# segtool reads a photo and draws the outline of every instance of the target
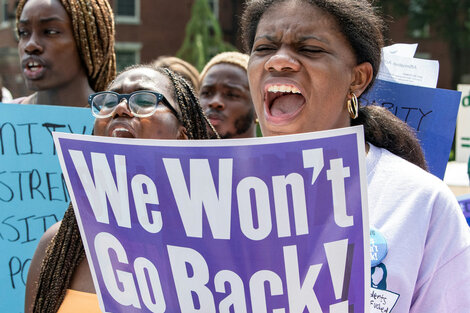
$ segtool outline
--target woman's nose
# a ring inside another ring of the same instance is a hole
[[[280,48],[276,53],[271,56],[265,64],[265,69],[268,71],[276,71],[280,72],[291,71],[299,71],[300,67],[300,63],[292,56],[292,52],[287,48]]]
[[[126,116],[133,117],[133,115],[129,107],[127,99],[123,98],[119,103],[114,109],[113,116]]]
[[[29,37],[24,47],[24,51],[28,54],[31,55],[35,54],[39,54],[43,52],[43,47],[38,37],[34,31]]]

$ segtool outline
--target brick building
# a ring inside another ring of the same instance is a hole
[[[115,13],[116,31],[116,49],[118,68],[121,69],[127,65],[143,62],[148,62],[162,55],[174,55],[181,45],[184,37],[186,24],[190,17],[193,0],[110,0]],[[16,0],[0,0],[0,73],[5,85],[15,97],[28,94],[23,82],[19,62],[15,29],[15,16]],[[220,21],[227,41],[236,44],[237,18],[241,12],[242,2],[235,0],[210,0],[211,4]]]
[[[119,69],[127,65],[150,61],[161,55],[173,55],[182,44],[184,36],[186,24],[190,17],[191,7],[194,0],[110,0],[115,13],[116,29],[116,50]],[[16,0],[0,0],[0,74],[6,87],[16,96],[29,94],[24,85],[19,64],[15,31],[14,19]],[[418,50],[419,56],[440,60],[440,69],[439,88],[451,88],[451,78],[452,70],[445,43],[430,39],[420,39],[408,37],[405,28],[406,20],[400,20],[390,26],[390,36],[394,42],[420,42]],[[209,0],[224,32],[225,40],[239,47],[238,32],[238,19],[241,13],[243,4],[243,0]]]

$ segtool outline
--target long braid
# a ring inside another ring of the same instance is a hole
[[[82,63],[86,71],[91,88],[96,91],[103,91],[116,75],[116,61],[114,49],[114,37],[115,33],[114,24],[114,16],[110,5],[107,0],[59,0],[69,16],[72,22],[73,34]],[[17,7],[16,18],[18,23],[24,7],[28,0],[20,0]]]
[[[72,205],[70,205],[65,213],[59,229],[49,245],[42,263],[38,283],[38,287],[33,310],[34,313],[55,313],[59,308],[65,296],[66,291],[70,286],[71,279],[77,267],[85,256],[84,248],[79,231]],[[134,66],[129,68],[142,67],[146,67],[160,72],[168,77],[173,87],[176,100],[182,115],[181,122],[186,129],[189,139],[210,139],[207,131],[206,124],[211,125],[200,107],[199,102],[191,86],[180,76],[167,69],[159,68],[155,69],[153,66]]]
[[[66,289],[68,288],[72,277],[75,270],[85,256],[85,252],[76,221],[72,205],[69,205],[58,231],[47,248],[42,264],[38,283],[38,287],[33,310],[34,313],[55,313],[59,308],[64,298]]]

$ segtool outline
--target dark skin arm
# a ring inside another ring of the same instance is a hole
[[[32,313],[39,280],[41,266],[45,255],[47,246],[49,245],[52,239],[57,232],[62,222],[58,222],[47,230],[41,238],[32,260],[30,266],[27,278],[25,300],[25,313]],[[70,286],[69,288],[74,290],[91,293],[95,293],[95,289],[93,283],[92,278],[87,259],[85,257],[76,268],[71,279]]]
[[[36,249],[29,268],[26,285],[25,302],[25,313],[29,313],[33,311],[33,307],[36,294],[37,290],[37,285],[39,278],[40,273],[41,265],[46,253],[46,248],[50,243],[53,237],[59,229],[61,222],[57,222],[57,223],[50,227],[42,236]]]

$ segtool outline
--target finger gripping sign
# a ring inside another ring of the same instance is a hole
[[[325,312],[368,312],[370,271],[365,170],[365,152],[362,126],[345,129],[292,136],[242,140],[170,141],[133,140],[60,134],[54,134],[59,156],[70,192],[101,307],[103,312],[272,312],[280,313]]]
[[[25,284],[32,256],[43,233],[52,225],[62,218],[70,200],[57,157],[51,132],[91,133],[93,122],[89,109],[57,106],[12,104],[0,103],[0,262],[0,312],[7,312],[18,313],[24,311],[24,304]]]

